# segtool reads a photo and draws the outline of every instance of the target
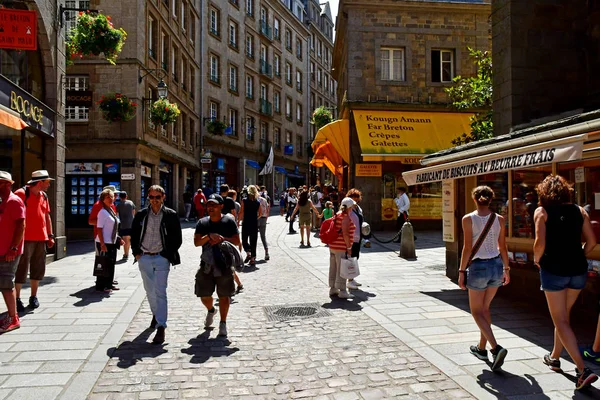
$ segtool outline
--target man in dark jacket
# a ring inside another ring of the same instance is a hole
[[[131,240],[132,252],[139,264],[141,274],[153,317],[150,327],[158,329],[152,343],[159,344],[164,343],[168,310],[167,297],[167,281],[171,264],[176,265],[180,263],[180,257],[178,251],[182,243],[182,232],[179,219],[175,211],[164,206],[165,191],[160,185],[153,185],[148,190],[149,207],[140,211],[136,214],[132,225]]]

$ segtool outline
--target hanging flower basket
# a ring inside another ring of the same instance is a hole
[[[180,111],[176,103],[171,103],[166,99],[159,99],[153,103],[150,110],[152,123],[156,125],[164,125],[175,122],[180,113]]]
[[[311,119],[311,124],[316,126],[317,130],[333,121],[333,117],[331,112],[322,106],[316,109],[313,113]]]
[[[78,17],[76,25],[69,34],[69,38],[67,42],[67,65],[72,64],[74,60],[87,55],[93,55],[97,56],[103,53],[107,61],[114,65],[118,56],[122,50],[127,34],[122,28],[116,29],[110,21],[110,16],[106,16],[100,13],[80,12]]]
[[[222,135],[227,127],[228,126],[224,123],[220,121],[216,120],[212,120],[208,122],[207,127],[207,131],[212,134],[215,135]]]
[[[104,119],[110,122],[126,122],[134,118],[137,110],[137,103],[133,102],[126,96],[119,93],[110,93],[102,97],[98,103]]]

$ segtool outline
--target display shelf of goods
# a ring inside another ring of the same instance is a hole
[[[215,135],[223,135],[227,126],[226,124],[218,120],[212,120],[208,122],[207,127],[207,131],[212,134]]]
[[[133,102],[126,96],[120,93],[110,93],[102,97],[98,103],[104,119],[110,122],[126,122],[134,118],[137,110],[137,103]]]
[[[322,106],[315,109],[311,117],[311,123],[319,129],[324,126],[332,122],[333,118],[332,114],[329,110]]]
[[[70,65],[76,59],[91,55],[98,56],[103,53],[105,58],[109,63],[114,65],[118,56],[121,52],[127,36],[126,31],[121,28],[115,28],[112,23],[110,17],[100,13],[84,12],[80,12],[78,16],[75,27],[70,31],[67,42],[67,64]]]
[[[172,103],[165,99],[159,99],[153,103],[150,111],[151,113],[151,122],[156,125],[164,125],[175,122],[177,118],[180,114],[180,111],[176,103]]]

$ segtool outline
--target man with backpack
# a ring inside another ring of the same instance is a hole
[[[39,283],[45,276],[46,258],[46,246],[51,249],[55,244],[50,213],[50,205],[46,192],[50,186],[50,182],[55,179],[50,178],[48,171],[44,170],[40,170],[32,172],[32,177],[25,187],[14,192],[24,203],[26,207],[26,223],[24,241],[24,248],[15,277],[16,301],[18,312],[24,312],[25,308],[20,298],[21,287],[26,281],[29,272],[31,291],[29,299],[29,307],[34,309],[40,307],[37,295]]]

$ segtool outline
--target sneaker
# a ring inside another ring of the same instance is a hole
[[[239,285],[238,287],[237,285],[236,294],[238,294],[244,290],[244,286],[243,285]]]
[[[157,329],[156,333],[152,341],[153,344],[160,344],[164,343],[165,339],[165,327],[161,326],[160,325]]]
[[[576,390],[581,390],[590,387],[592,383],[598,380],[598,376],[592,372],[589,368],[584,368],[583,372],[579,372],[576,367],[576,370],[575,368],[577,380],[576,385]]]
[[[346,291],[340,291],[338,295],[339,298],[342,299],[353,299],[355,296],[351,294]]]
[[[305,245],[302,241],[299,246],[299,248],[305,248]]]
[[[307,248],[311,248],[311,245],[309,241],[306,246]]]
[[[551,357],[551,353],[547,353],[543,358],[543,363],[548,366],[550,367],[550,369],[556,372],[560,372],[562,371],[561,367],[561,363],[559,359],[555,359]]]
[[[500,368],[503,364],[508,351],[499,345],[497,345],[495,349],[491,350],[491,351],[493,358],[493,362],[491,367],[492,371],[495,371]]]
[[[353,290],[358,290],[359,287],[358,286],[354,280],[351,280],[347,281],[347,288]]]
[[[478,345],[473,345],[471,346],[470,347],[470,353],[472,354],[480,360],[489,361],[488,355],[488,351],[484,349],[479,349]]]
[[[17,298],[16,300],[16,304],[17,312],[24,312],[25,310],[25,308],[20,298]]]
[[[591,346],[582,350],[582,355],[585,360],[590,361],[598,365],[600,365],[600,352],[594,352]]]
[[[339,290],[334,288],[330,288],[329,292],[329,296],[331,297],[338,296]]]
[[[355,279],[352,279],[352,283],[353,281],[355,285],[360,287],[361,286],[363,285]]]
[[[29,299],[29,307],[33,309],[35,309],[39,307],[40,305],[38,300],[36,296],[31,296]]]
[[[208,328],[212,326],[214,319],[214,317],[216,313],[216,309],[212,312],[208,311],[205,321],[205,328]]]
[[[128,255],[126,255],[124,254],[122,258],[122,260],[127,261],[128,259]]]
[[[0,323],[0,333],[4,333],[20,328],[20,321],[18,315],[11,317],[7,315],[4,320]]]
[[[218,336],[225,337],[227,337],[227,328],[226,323],[225,321],[221,321],[219,325],[219,331]]]
[[[264,259],[266,261],[270,260],[270,257],[268,253],[266,253]]]

